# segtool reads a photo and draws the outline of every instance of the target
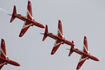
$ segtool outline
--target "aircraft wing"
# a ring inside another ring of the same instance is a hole
[[[22,37],[29,28],[31,25],[32,27],[32,23],[31,23],[27,21],[26,20],[21,31],[19,37]],[[27,19],[33,20],[32,9],[31,3],[32,2],[28,1],[27,10],[27,17],[26,15]]]
[[[58,29],[57,33],[58,37],[63,38],[65,37],[63,35],[62,24],[60,20],[58,22]]]
[[[4,65],[5,64],[1,65],[0,66],[0,70],[1,70],[1,69]]]
[[[0,57],[5,58],[6,60],[7,56],[6,51],[5,43],[4,39],[1,39],[1,43],[0,52]],[[7,63],[1,60],[0,61],[0,70],[4,65],[5,64]]]
[[[59,19],[58,23],[58,27],[57,36],[61,38],[64,38],[63,34],[62,25],[61,21]],[[56,39],[54,46],[51,53],[52,55],[56,52],[59,47],[59,46],[64,42]]]
[[[87,39],[85,35],[84,37],[83,48],[83,52],[87,53],[88,54],[89,54],[87,42]],[[83,55],[82,54],[79,62],[77,66],[77,69],[79,69],[85,61],[85,60],[89,58]]]
[[[88,48],[87,40],[86,36],[84,36],[84,40],[83,47],[83,52],[88,53],[89,53]]]
[[[2,39],[1,38],[1,42],[0,53],[0,57],[7,58],[6,49],[5,45],[5,41]]]
[[[58,40],[56,40],[53,48],[51,54],[52,56],[54,54],[62,43],[62,41]]]
[[[1,69],[6,63],[7,62],[0,61],[0,70],[1,70]]]
[[[22,37],[32,24],[30,24],[30,22],[25,21],[25,22],[21,31],[19,37]]]
[[[82,55],[81,56],[81,57],[76,69],[78,70],[83,64],[87,58],[86,56]]]
[[[32,10],[32,6],[30,1],[28,1],[27,12],[27,18],[31,20],[33,20]]]

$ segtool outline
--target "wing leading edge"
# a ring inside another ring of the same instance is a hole
[[[52,55],[56,52],[59,47],[63,42],[59,40],[56,39],[54,46],[52,50],[51,55]],[[62,28],[62,24],[60,20],[58,22],[58,27],[57,36],[61,38],[64,38]]]
[[[19,37],[22,37],[26,32],[29,28],[29,27],[33,25],[33,24],[27,21],[26,20],[21,31],[19,35]],[[32,12],[32,8],[31,3],[32,2],[28,1],[27,12],[27,16],[26,17],[31,20],[35,20],[33,18]]]
[[[7,59],[6,49],[5,44],[5,43],[4,39],[1,39],[1,43],[0,52],[0,57]],[[7,63],[1,60],[0,61],[0,69]]]
[[[89,58],[84,55],[81,55],[81,57],[78,64],[76,69],[78,70],[83,64],[86,60],[87,59]],[[88,54],[89,54],[87,42],[87,39],[85,35],[84,37],[83,48],[83,52],[87,53]]]

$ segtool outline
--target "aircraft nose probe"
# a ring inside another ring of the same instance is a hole
[[[42,35],[44,35],[44,33],[39,33]]]
[[[7,14],[11,16],[13,15],[11,14]]]

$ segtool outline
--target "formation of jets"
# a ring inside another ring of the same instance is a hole
[[[35,21],[33,18],[32,11],[32,6],[30,1],[28,1],[27,12],[27,13],[26,17],[22,16],[21,14],[17,14],[16,7],[14,4],[13,12],[12,14],[8,14],[12,16],[10,22],[10,23],[16,18],[23,20],[25,22],[21,31],[19,35],[19,37],[22,37],[29,28],[29,27],[34,25],[41,28],[45,28],[45,32],[40,34],[44,35],[42,41],[43,41],[45,40],[47,36],[52,38],[55,39],[55,43],[53,48],[51,52],[51,55],[55,55],[54,54],[57,50],[61,44],[66,44],[71,46],[71,48],[67,50],[70,50],[69,55],[67,56],[69,56],[74,52],[75,52],[81,55],[81,57],[76,69],[79,70],[77,69],[81,69],[80,68],[87,59],[91,59],[95,61],[99,61],[99,59],[91,55],[90,54],[88,50],[88,47],[87,40],[86,36],[84,36],[83,49],[83,51],[82,51],[73,47],[76,45],[74,45],[74,41],[71,42],[65,39],[65,37],[63,35],[62,24],[60,20],[58,20],[58,28],[57,35],[52,34],[54,33],[50,33],[48,32],[48,28],[47,24],[46,27],[40,23]],[[20,64],[16,62],[11,60],[7,57],[5,43],[4,39],[1,39],[0,54],[0,70],[4,65],[9,64],[17,66],[20,66]]]
[[[85,35],[84,37],[84,41],[83,45],[84,43],[83,47],[83,51],[79,50],[74,48],[75,44],[74,46],[74,41],[71,42],[65,39],[63,35],[62,26],[62,24],[60,20],[58,22],[58,29],[57,33],[58,31],[57,35],[55,35],[51,33],[48,32],[48,27],[46,24],[45,33],[40,33],[44,35],[43,38],[42,42],[43,41],[46,39],[47,35],[48,36],[56,40],[53,48],[51,52],[51,56],[52,55],[56,52],[60,45],[65,43],[66,44],[70,45],[71,47],[71,48],[67,50],[70,50],[69,55],[67,56],[69,56],[74,52],[75,52],[81,55],[81,57],[76,69],[78,70],[82,65],[85,61],[87,59],[91,59],[97,61],[99,61],[99,59],[91,55],[90,54],[88,50],[88,48],[87,39]]]

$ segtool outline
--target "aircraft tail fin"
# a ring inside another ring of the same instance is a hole
[[[73,46],[72,45],[68,56],[70,56],[73,52],[73,50],[71,50],[75,47]],[[71,42],[74,43],[74,41]]]
[[[16,14],[17,14],[16,10],[16,6],[14,4],[13,12],[11,16],[12,16],[10,22],[10,23],[16,18],[15,15]]]
[[[48,33],[48,26],[46,25],[44,36],[43,35],[43,40],[41,41],[44,41],[45,40],[47,36],[46,33]]]

